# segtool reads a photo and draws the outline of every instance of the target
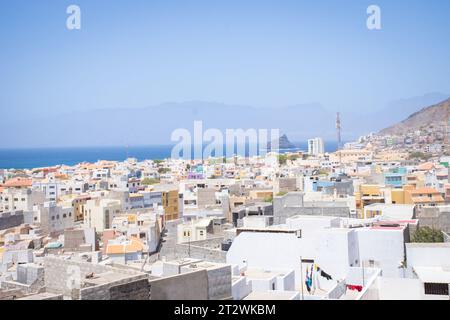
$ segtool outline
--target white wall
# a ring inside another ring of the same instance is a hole
[[[408,274],[411,275],[413,267],[450,267],[450,243],[432,244],[421,244],[407,243],[406,248],[407,266]]]
[[[358,229],[357,231],[359,246],[359,251],[360,259],[367,265],[367,260],[374,260],[376,266],[382,269],[382,274],[383,276],[396,278],[401,276],[403,271],[400,267],[405,255],[404,246],[404,230],[382,230],[365,228],[363,229]]]
[[[294,233],[273,233],[243,232],[235,238],[226,256],[227,263],[241,266],[245,265],[244,261],[247,261],[248,268],[261,268],[269,270],[282,270],[291,269],[295,270],[295,282],[297,288],[301,283],[300,256],[304,259],[315,259],[318,265],[333,277],[333,279],[344,278],[350,265],[351,257],[357,256],[357,252],[353,252],[349,256],[349,243],[357,240],[352,238],[353,230],[345,230],[339,229],[338,231],[325,229],[319,232],[317,236],[305,238],[298,238]]]
[[[252,292],[252,283],[245,277],[240,277],[239,280],[235,281],[232,285],[232,294],[233,300],[241,300],[246,297],[246,296]]]

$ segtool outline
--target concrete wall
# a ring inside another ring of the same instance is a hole
[[[197,271],[159,279],[150,280],[150,300],[207,300],[209,296],[208,289],[208,277],[206,269]]]
[[[297,192],[292,192],[280,197],[275,197],[273,201],[274,214],[274,224],[284,224],[287,218],[297,215],[327,216],[340,217],[350,217],[350,208],[343,204],[329,201],[320,201],[304,202],[303,197],[303,193]]]
[[[205,260],[213,262],[218,262],[222,263],[226,261],[226,252],[220,249],[221,242],[223,241],[223,237],[217,237],[199,241],[191,242],[190,245],[185,243],[183,244],[177,244],[166,242],[164,243],[163,248],[161,252],[161,256],[165,256],[169,260],[181,258],[186,258],[190,257],[192,258]]]
[[[424,207],[417,212],[417,217],[420,221],[420,227],[428,226],[435,229],[441,230],[447,233],[450,233],[450,206],[443,207]]]
[[[147,276],[147,275],[141,273],[133,270],[118,269],[113,267],[96,264],[85,262],[80,262],[69,260],[65,260],[61,258],[47,256],[44,259],[45,277],[45,283],[46,287],[49,292],[60,293],[66,296],[72,296],[73,292],[70,286],[71,279],[75,276],[73,272],[75,269],[79,274],[81,281],[90,273],[99,274],[107,272],[114,272],[122,274],[129,275],[130,277],[137,276],[136,279],[131,278],[126,281],[142,280],[142,275]],[[83,294],[89,296],[89,290],[88,290]],[[106,293],[100,293],[99,296],[106,295]],[[112,284],[109,286],[116,285],[117,284]]]
[[[0,214],[0,230],[3,230],[15,227],[20,225],[24,223],[24,215],[22,211],[19,211],[15,212],[9,212]]]
[[[225,266],[207,270],[208,290],[208,300],[215,300],[228,299],[232,298],[232,279],[231,275],[232,273],[230,264]]]
[[[80,300],[149,300],[150,288],[148,278],[145,276],[139,275],[137,276],[132,276],[128,278],[101,285],[80,289]]]
[[[328,299],[338,299],[343,295],[346,293],[346,282],[344,281],[343,281],[336,283],[328,292]]]
[[[202,207],[214,205],[216,204],[215,192],[217,192],[213,189],[198,189],[197,194],[197,204],[199,208]]]
[[[45,285],[44,280],[44,267],[34,264],[21,264],[17,266],[17,282],[28,285],[31,285],[37,282],[39,282],[42,287]]]
[[[86,243],[85,234],[84,230],[80,229],[75,229],[77,230],[65,230],[64,233],[64,248],[70,250],[78,249],[80,245],[81,245]]]

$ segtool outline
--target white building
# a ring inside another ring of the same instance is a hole
[[[208,218],[205,218],[197,220],[192,220],[188,222],[181,224],[177,225],[177,243],[183,243],[195,241],[206,240],[208,233],[212,233],[213,225],[213,220]]]
[[[58,205],[54,202],[45,202],[44,204],[38,205],[34,207],[33,213],[33,223],[40,224],[42,229],[50,233],[61,232],[69,228],[73,228],[75,220],[74,211],[73,207],[65,207]]]
[[[22,188],[17,189],[13,188],[9,188],[0,193],[0,212],[15,211],[19,211],[21,210],[25,212],[32,211],[35,205],[42,204],[45,200],[45,194],[41,191]]]
[[[318,137],[317,138],[309,139],[308,142],[308,154],[311,155],[317,155],[324,154],[325,152],[323,139]]]

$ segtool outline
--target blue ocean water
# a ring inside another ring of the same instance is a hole
[[[26,169],[52,166],[64,164],[67,165],[75,165],[82,162],[94,162],[101,160],[122,161],[130,157],[136,158],[140,161],[148,159],[164,159],[171,156],[173,145],[155,145],[151,146],[138,146],[98,147],[52,148],[14,149],[0,149],[0,168],[5,169]],[[337,142],[325,142],[325,148],[327,152],[334,152],[337,148]],[[294,150],[307,150],[307,142],[295,144],[300,148]],[[292,150],[279,150],[281,152],[294,151]]]

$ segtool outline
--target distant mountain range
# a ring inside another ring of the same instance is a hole
[[[0,128],[0,136],[8,137],[12,135],[15,139],[1,139],[0,148],[32,147],[115,146],[165,144],[177,143],[171,141],[171,134],[175,129],[184,128],[192,133],[194,120],[203,120],[203,129],[216,128],[223,132],[227,129],[279,129],[295,144],[313,137],[321,137],[328,141],[336,141],[335,117],[338,110],[328,109],[319,103],[312,103],[276,108],[261,108],[249,106],[229,105],[214,102],[192,101],[179,103],[172,102],[144,108],[104,109],[66,113],[42,114],[29,114],[12,110],[2,114],[2,124]],[[364,102],[359,110],[341,111],[342,140],[349,141],[371,132],[377,132],[400,121],[421,108],[448,99],[448,95],[435,93],[393,102],[380,110],[369,112],[364,110]]]
[[[432,128],[432,127],[437,128],[438,127],[445,126],[449,118],[450,114],[450,98],[437,104],[431,105],[411,114],[411,115],[404,120],[394,125],[388,127],[380,131],[379,134],[384,135],[400,135],[421,129]]]

